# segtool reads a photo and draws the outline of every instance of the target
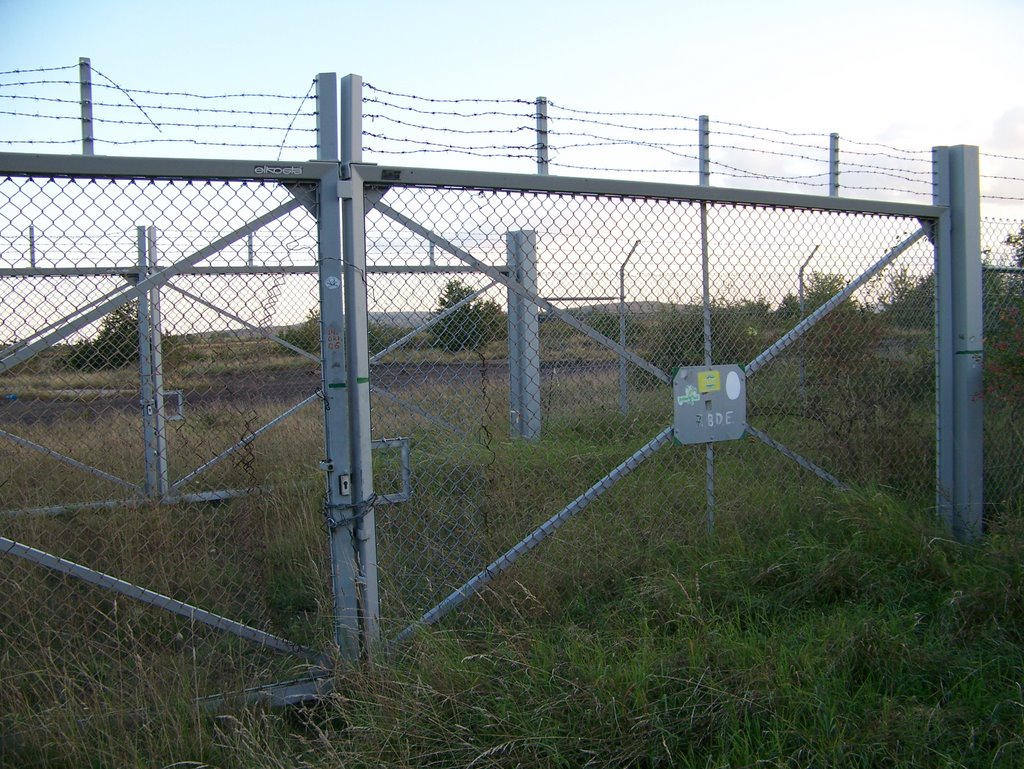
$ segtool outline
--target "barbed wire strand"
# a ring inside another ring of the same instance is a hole
[[[313,78],[308,90],[299,107],[285,131],[277,156],[277,160],[280,160],[281,156],[286,144],[288,135],[295,121],[301,112],[304,101],[310,96],[317,83],[317,78]]]
[[[162,131],[159,125],[155,123],[145,110],[138,104],[126,90],[102,72],[95,68],[91,68],[91,72],[105,79],[116,89],[122,93],[128,98],[132,105],[136,107],[158,131]]]
[[[40,68],[20,69],[10,70],[4,71],[0,71],[0,76],[28,74],[59,71],[74,69],[78,68],[79,64],[73,64],[64,66]]]

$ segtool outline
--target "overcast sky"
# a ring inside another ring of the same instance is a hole
[[[612,2],[608,0],[519,0],[500,2],[451,0],[362,2],[313,0],[293,4],[260,0],[179,0],[170,3],[121,0],[0,0],[0,70],[66,65],[88,55],[95,67],[126,88],[208,93],[253,90],[302,95],[317,72],[357,73],[379,88],[439,98],[481,97],[530,99],[539,95],[584,109],[670,112],[794,131],[835,132],[852,139],[923,149],[940,144],[978,144],[984,152],[1024,155],[1024,62],[1020,52],[1024,0],[716,0]],[[1024,177],[1021,168],[988,170]]]

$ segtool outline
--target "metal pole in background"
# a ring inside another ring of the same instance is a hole
[[[30,263],[30,267],[34,269],[36,266],[36,242],[34,225],[30,225],[28,231]]]
[[[324,404],[325,457],[322,467],[326,476],[325,512],[329,529],[334,609],[335,639],[342,659],[356,662],[360,655],[360,631],[355,535],[352,503],[347,386],[348,380],[343,342],[345,329],[342,290],[342,250],[338,176],[332,173],[319,185],[318,226],[319,251],[318,256],[321,323],[322,388]],[[317,77],[317,128],[319,160],[338,160],[338,81],[335,73],[320,73]]]
[[[934,190],[936,203],[948,205],[949,211],[940,223],[936,235],[937,266],[938,392],[937,444],[938,506],[943,520],[958,541],[970,543],[983,534],[983,423],[984,419],[982,281],[980,238],[980,197],[978,147],[960,145],[934,148],[936,175]]]
[[[700,201],[700,212],[703,320],[704,348],[704,366],[711,366],[713,361],[712,352],[711,300],[710,291],[708,226],[707,217],[707,201]],[[706,526],[709,535],[714,532],[715,499],[714,478],[715,474],[714,455],[714,444],[710,440],[706,444]],[[699,120],[700,143],[699,158],[700,186],[710,186],[710,133],[708,116],[702,115]]]
[[[166,421],[163,387],[164,383],[163,374],[160,287],[156,286],[150,289],[148,298],[150,323],[149,336],[151,351],[150,361],[152,372],[153,396],[154,409],[152,417],[155,446],[156,493],[162,500],[167,494],[169,489]],[[147,229],[147,254],[148,274],[154,274],[158,268],[157,229],[153,225]]]
[[[706,115],[701,115],[698,120],[699,138],[699,182],[700,186],[710,186],[710,140],[709,117]]]
[[[79,62],[81,122],[82,126],[82,155],[94,155],[94,129],[92,109],[92,90],[91,67],[90,58],[80,57]]]
[[[155,402],[153,377],[151,337],[151,317],[149,305],[149,292],[143,292],[137,300],[137,327],[140,386],[140,400],[144,447],[145,494],[149,499],[160,499],[159,480],[156,458],[156,438],[154,422]],[[137,226],[137,280],[142,280],[148,275],[147,236],[147,227]]]
[[[544,97],[536,97],[536,124],[537,146],[537,174],[542,175],[549,175],[548,117],[548,100]]]
[[[352,514],[355,522],[361,589],[361,628],[364,655],[370,656],[379,638],[379,601],[371,435],[366,255],[364,196],[361,179],[351,165],[362,161],[362,77],[351,74],[343,78],[341,86],[342,99],[341,148],[342,173],[349,181],[349,193],[342,195],[342,213],[346,362],[348,371],[349,429],[352,476]]]
[[[509,318],[510,334],[509,343],[511,418],[513,435],[529,440],[539,439],[541,431],[541,413],[539,327],[537,305],[509,290]],[[511,277],[532,295],[537,293],[536,233],[532,231],[511,231],[506,233],[507,263]]]
[[[834,198],[839,196],[839,133],[830,133],[829,158],[829,195]]]
[[[625,276],[626,267],[641,242],[637,240],[619,268],[619,343],[622,348],[626,348],[627,338]],[[624,415],[628,413],[627,383],[627,365],[626,358],[619,354],[619,400],[620,412]]]

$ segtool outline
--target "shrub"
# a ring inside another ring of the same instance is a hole
[[[501,338],[507,334],[506,316],[495,301],[477,299],[466,304],[453,311],[432,328],[432,340],[435,347],[450,352],[466,350],[476,350],[492,340]],[[445,284],[438,301],[437,313],[441,313],[469,297],[475,290],[458,280],[450,280]]]
[[[118,369],[138,361],[138,302],[128,302],[113,311],[103,319],[96,337],[73,345],[67,361],[68,366],[75,369],[92,371]]]

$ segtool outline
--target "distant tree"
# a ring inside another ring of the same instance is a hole
[[[68,364],[71,368],[83,370],[104,370],[121,368],[138,361],[138,306],[136,302],[128,302],[114,310],[103,319],[96,337],[73,345]]]
[[[494,339],[501,338],[507,331],[505,315],[494,300],[482,300],[478,299],[469,302],[452,311],[432,328],[432,335],[434,346],[447,351],[475,350]],[[474,289],[458,280],[453,279],[446,283],[439,296],[437,313],[440,314],[464,301],[474,293]]]
[[[1024,226],[1022,226],[1018,232],[1010,234],[1004,243],[1013,249],[1013,255],[1016,266],[1024,268]]]
[[[882,311],[890,324],[904,328],[929,328],[934,324],[935,302],[935,283],[933,274],[918,276],[911,275],[906,267],[891,272],[888,277],[888,294],[882,301]]]

